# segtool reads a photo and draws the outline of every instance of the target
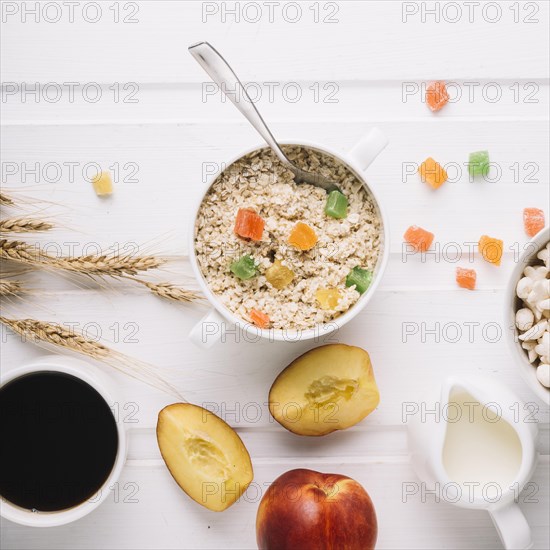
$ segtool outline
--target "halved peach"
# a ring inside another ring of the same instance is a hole
[[[239,499],[253,479],[253,471],[249,453],[237,433],[223,420],[211,412],[199,406],[183,403],[177,403],[168,406],[160,411],[157,424],[157,439],[161,454],[170,472],[180,487],[196,502],[213,511],[223,511]]]
[[[300,435],[319,436],[351,427],[363,419],[375,409],[379,402],[379,393],[368,353],[361,348],[342,344],[330,344],[313,349],[299,357],[280,373],[274,382],[269,393],[269,411],[278,423],[290,431]]]

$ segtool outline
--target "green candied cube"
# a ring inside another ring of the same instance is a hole
[[[468,169],[470,176],[485,176],[488,174],[490,166],[489,155],[488,151],[479,151],[470,153],[469,158]]]
[[[342,219],[347,217],[347,213],[348,201],[345,195],[343,195],[339,190],[333,190],[328,195],[326,204],[325,209],[325,214],[333,218]]]
[[[347,288],[355,285],[355,289],[362,295],[368,288],[372,282],[373,274],[372,272],[361,268],[357,266],[353,268],[347,276],[345,284]]]
[[[257,267],[253,258],[249,255],[243,255],[242,257],[235,261],[230,265],[230,271],[241,280],[245,280],[250,279],[257,274]]]

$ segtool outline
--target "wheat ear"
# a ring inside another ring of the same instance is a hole
[[[42,254],[38,249],[21,241],[12,241],[5,239],[0,239],[0,258],[28,264],[35,264],[41,262],[42,259],[48,258]]]
[[[104,255],[94,255],[71,257],[56,257],[42,252],[37,248],[22,241],[12,241],[5,239],[0,239],[0,257],[33,265],[51,267],[90,276],[97,276],[122,277],[128,275],[132,275],[159,267],[165,263],[164,259],[152,256],[132,256]]]
[[[48,258],[48,264],[69,271],[86,275],[121,277],[125,275],[135,275],[138,273],[157,268],[164,264],[166,260],[152,256],[126,256],[91,255],[69,258]]]
[[[0,220],[0,232],[7,233],[24,233],[44,231],[52,229],[55,226],[49,222],[28,218],[12,218],[8,219]]]
[[[0,205],[5,206],[10,206],[14,205],[14,202],[12,198],[8,195],[3,192],[0,192]]]
[[[197,292],[180,287],[170,283],[160,282],[162,283],[157,283],[146,281],[133,277],[129,277],[130,279],[143,285],[149,289],[153,293],[159,297],[178,302],[189,303],[203,300],[203,297]]]
[[[23,292],[23,288],[22,284],[18,281],[0,280],[0,296],[5,297],[10,297],[15,296]]]
[[[51,267],[83,275],[101,277],[115,277],[127,279],[146,286],[153,293],[163,298],[179,302],[189,303],[203,299],[199,293],[179,287],[170,283],[155,283],[139,279],[134,275],[162,266],[167,260],[153,256],[140,256],[94,255],[75,257],[55,257],[44,253],[35,247],[22,241],[11,241],[7,239],[0,239],[0,258],[7,259],[40,267]]]
[[[86,338],[82,333],[68,329],[59,324],[31,319],[10,319],[0,315],[0,322],[8,327],[14,332],[38,345],[44,344],[69,350],[103,362],[125,374],[131,376],[156,388],[171,394],[182,399],[181,394],[158,374],[157,368],[149,364],[134,359],[112,349],[99,342]]]

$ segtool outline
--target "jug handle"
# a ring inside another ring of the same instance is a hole
[[[388,144],[388,139],[382,131],[376,127],[374,127],[355,144],[349,153],[350,157],[358,164],[361,170],[365,171]]]
[[[508,550],[526,550],[532,548],[533,544],[530,527],[522,511],[517,503],[513,502],[502,507],[493,510],[489,510],[490,515],[504,546]]]
[[[226,323],[223,317],[214,309],[213,309],[194,326],[189,334],[190,341],[198,347],[205,349],[209,348],[218,342],[225,336],[226,328]]]

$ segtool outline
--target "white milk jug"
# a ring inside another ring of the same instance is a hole
[[[535,448],[537,432],[536,421],[526,412],[521,401],[505,386],[490,378],[478,377],[465,379],[450,377],[442,385],[440,394],[425,401],[424,414],[410,415],[408,419],[409,446],[413,468],[422,481],[434,488],[440,498],[461,507],[488,510],[506,549],[529,549],[532,545],[530,528],[516,501],[517,497],[534,472],[537,456]]]

